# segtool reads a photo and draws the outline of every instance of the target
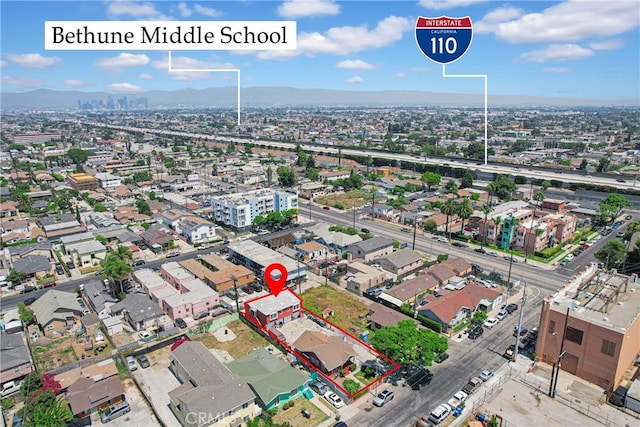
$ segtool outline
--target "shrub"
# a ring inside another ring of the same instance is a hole
[[[349,394],[353,394],[357,392],[360,388],[360,386],[356,381],[349,379],[347,379],[342,382],[344,388]]]

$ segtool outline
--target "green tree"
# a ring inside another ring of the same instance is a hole
[[[457,214],[462,220],[460,232],[462,233],[464,230],[464,221],[470,218],[474,211],[474,210],[469,199],[465,197],[458,205]]]
[[[485,321],[486,321],[488,317],[487,313],[479,310],[477,310],[473,312],[472,321],[475,323],[481,324]]]
[[[29,325],[35,322],[35,314],[33,310],[25,305],[23,302],[19,302],[17,307],[18,309],[18,314],[20,319],[25,325]]]
[[[623,243],[618,240],[608,240],[604,245],[599,251],[594,254],[595,258],[604,264],[606,268],[618,268],[622,265],[625,260],[627,250]]]
[[[258,216],[254,217],[253,224],[255,227],[260,228],[267,223],[265,216],[261,215],[256,215]]]
[[[93,208],[95,212],[106,212],[107,210],[106,206],[104,204],[100,203],[95,203],[97,204],[93,205]]]
[[[448,347],[446,338],[428,329],[417,328],[413,320],[403,320],[398,322],[397,326],[387,326],[373,333],[371,340],[372,346],[393,360],[402,364],[406,364],[423,359],[426,365],[431,365],[433,359],[434,353],[441,353],[446,351]]]
[[[421,177],[421,181],[425,183],[430,189],[435,186],[440,185],[441,180],[441,176],[439,174],[432,172],[425,172]]]
[[[446,215],[445,233],[451,234],[449,224],[450,217],[456,214],[457,210],[457,204],[453,198],[448,198],[443,204],[440,210],[442,214]]]
[[[133,271],[132,267],[119,256],[118,253],[112,252],[107,255],[104,260],[100,261],[104,271],[104,276],[110,281],[112,295],[117,298],[118,294],[124,291],[124,282]]]
[[[495,210],[493,206],[489,204],[486,204],[481,207],[481,211],[483,212],[484,216],[483,234],[481,247],[482,247],[487,244],[486,243],[487,231],[488,227],[487,225],[488,215]]]
[[[145,200],[141,199],[137,199],[135,203],[136,207],[138,210],[139,214],[151,216],[152,214],[149,204]]]
[[[7,276],[7,281],[11,283],[13,287],[14,286],[17,286],[22,283],[26,276],[24,272],[15,270],[16,269],[12,269]]]
[[[104,245],[108,244],[107,243],[107,239],[102,235],[96,235],[95,238],[97,241]]]
[[[297,182],[297,179],[293,170],[293,169],[283,166],[279,166],[276,171],[278,175],[278,180],[281,186],[286,188],[290,188],[295,186]]]
[[[67,155],[72,161],[76,166],[76,172],[82,172],[83,170],[82,166],[93,153],[90,151],[77,148],[72,148],[68,150]]]
[[[297,155],[296,166],[306,166],[308,157],[307,156],[306,152],[302,150],[297,151]]]
[[[436,221],[432,219],[429,219],[425,221],[424,225],[424,229],[431,232],[435,231],[437,229],[437,225]]]
[[[473,175],[470,171],[466,170],[465,170],[461,176],[460,179],[460,188],[469,188],[473,186]]]
[[[511,199],[511,193],[517,189],[515,182],[504,175],[499,174],[494,180],[495,186],[495,194],[501,199]]]
[[[359,383],[351,379],[345,379],[342,384],[344,388],[348,393],[353,394],[357,392],[361,387]]]
[[[451,193],[457,195],[458,190],[458,186],[454,180],[450,180],[446,182],[445,188],[448,193]]]

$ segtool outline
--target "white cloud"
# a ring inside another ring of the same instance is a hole
[[[623,47],[623,41],[618,39],[613,39],[609,40],[604,40],[596,42],[588,43],[588,47],[594,50],[615,50]]]
[[[523,13],[522,9],[510,6],[505,6],[496,9],[484,15],[482,19],[473,23],[473,32],[479,34],[483,34],[495,32],[498,28],[499,24],[515,19],[519,18]]]
[[[29,53],[27,54],[6,54],[6,58],[10,61],[19,65],[26,68],[47,68],[58,64],[62,62],[61,58],[55,57],[45,57],[38,53]]]
[[[212,78],[213,76],[227,78],[230,74],[230,78],[237,78],[234,69],[238,69],[234,64],[228,63],[220,63],[205,61],[183,56],[177,56],[173,55],[171,65],[172,71],[168,73],[172,79],[182,81],[202,80]],[[168,57],[150,62],[153,68],[160,70],[169,71],[169,66]],[[217,70],[224,70],[229,69],[229,72],[215,72],[205,71],[214,69]],[[182,70],[190,70],[188,71],[180,71]]]
[[[45,85],[45,81],[37,78],[29,77],[19,77],[3,76],[0,80],[0,82],[4,85],[18,86],[19,87],[28,88],[41,87]]]
[[[353,60],[346,60],[339,62],[336,66],[337,68],[353,70],[371,70],[376,68],[375,66],[364,61],[359,59]]]
[[[520,55],[519,61],[540,63],[550,61],[562,61],[582,59],[594,55],[595,51],[573,44],[563,44],[565,45],[554,44],[543,49],[526,52]]]
[[[188,7],[186,3],[182,2],[180,3],[179,3],[177,7],[182,17],[189,17],[192,13],[192,12]]]
[[[73,79],[67,79],[69,80],[65,80],[63,83],[64,86],[73,87],[80,87],[91,86],[81,80]]]
[[[2,60],[0,60],[0,68],[3,68],[8,66],[10,64],[6,61]]]
[[[203,6],[197,3],[194,7],[195,12],[196,12],[202,15],[210,17],[217,17],[222,15],[222,12],[219,11],[215,9]]]
[[[481,3],[488,1],[489,0],[420,0],[419,2],[420,6],[432,10],[442,10],[449,9],[466,7],[470,6],[474,4]]]
[[[407,74],[403,72],[398,72],[393,75],[397,78],[402,79],[407,77]]]
[[[346,79],[346,83],[351,84],[359,84],[363,83],[364,80],[359,76],[355,76],[351,78],[347,80]]]
[[[140,73],[142,74],[138,75],[138,78],[145,80],[149,80],[153,79],[153,76],[151,74],[145,73]]]
[[[140,20],[151,20],[156,21],[169,20],[173,20],[173,17],[167,16],[156,10],[155,5],[149,2],[141,3],[130,1],[113,1],[108,4],[107,9],[107,14],[110,18],[119,19],[128,17]]]
[[[105,90],[116,92],[124,92],[133,93],[142,91],[142,87],[128,83],[114,83],[107,86]]]
[[[569,73],[570,71],[570,69],[566,67],[550,67],[546,68],[543,68],[542,71],[544,73]]]
[[[139,66],[148,64],[150,60],[147,55],[143,54],[120,53],[117,57],[99,59],[95,64],[99,67],[106,70],[115,72],[122,71],[123,68]]]
[[[606,37],[624,33],[640,26],[640,9],[636,1],[589,1],[569,0],[550,7],[539,13],[532,13],[524,15],[517,19],[497,24],[493,30],[498,38],[508,43],[515,44],[542,43],[561,43],[574,42],[595,37]]]
[[[332,0],[287,0],[279,6],[277,10],[279,15],[286,18],[299,18],[311,16],[317,16],[338,15],[341,7]]]
[[[298,34],[297,41],[297,49],[293,51],[264,51],[257,54],[258,59],[282,59],[300,55],[313,56],[319,54],[347,55],[358,52],[390,45],[402,39],[403,34],[413,28],[413,23],[406,18],[393,16],[389,16],[378,23],[374,29],[370,30],[363,26],[353,27],[355,26],[334,27],[322,34],[316,32],[312,33],[303,32]]]

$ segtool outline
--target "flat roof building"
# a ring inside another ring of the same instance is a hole
[[[253,271],[258,277],[262,278],[266,267],[272,264],[277,263],[283,265],[287,271],[287,282],[293,281],[300,277],[306,276],[306,266],[302,263],[257,243],[251,240],[244,240],[246,241],[234,242],[228,245],[229,258]]]

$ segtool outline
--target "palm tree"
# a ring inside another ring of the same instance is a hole
[[[534,222],[536,217],[536,212],[540,205],[540,201],[541,202],[544,200],[545,196],[543,192],[541,191],[537,191],[533,196],[533,200],[536,202],[534,206],[533,217]]]
[[[488,215],[495,210],[491,204],[484,204],[481,208],[481,210],[484,214],[484,219],[483,238],[481,248],[485,245],[486,245],[486,240],[487,230],[488,228],[487,223]]]
[[[449,220],[450,216],[454,215],[457,211],[457,205],[453,198],[448,198],[443,204],[440,209],[442,213],[446,215],[445,233],[448,233],[450,238]]]
[[[488,204],[491,205],[492,198],[495,193],[497,189],[495,182],[491,182],[487,184],[487,190],[489,191],[489,195]]]
[[[461,229],[461,233],[464,232],[464,220],[469,218],[473,214],[474,210],[469,199],[465,197],[458,206],[458,210],[457,214],[462,220]]]
[[[132,267],[124,261],[115,253],[110,253],[101,263],[104,270],[104,276],[113,284],[111,288],[113,296],[117,298],[120,293],[124,292],[123,282],[133,271]]]
[[[449,180],[446,184],[445,188],[448,193],[451,193],[457,196],[458,186],[454,180]]]
[[[502,222],[502,217],[500,216],[496,216],[494,219],[495,228],[494,233],[494,245],[496,240],[497,237],[498,229],[500,225]]]
[[[116,255],[124,262],[128,262],[132,260],[132,254],[131,250],[127,247],[120,245],[118,245],[116,251],[113,253]]]
[[[633,236],[636,232],[640,231],[640,221],[633,221],[630,222],[626,231],[623,236],[623,240],[627,241],[627,245],[625,258],[621,269],[621,273],[628,274],[626,270],[627,259],[628,260],[632,254],[631,247]],[[636,242],[636,246],[639,244]]]

